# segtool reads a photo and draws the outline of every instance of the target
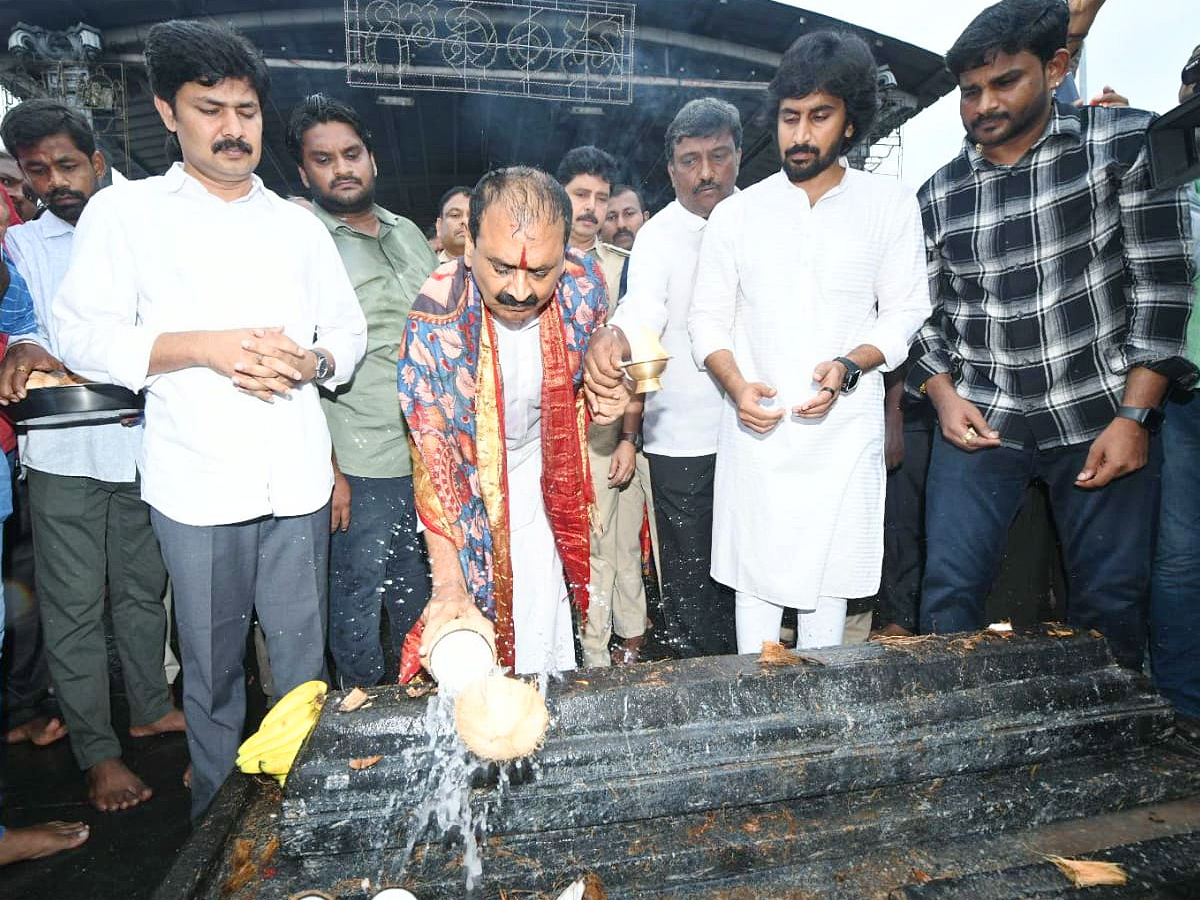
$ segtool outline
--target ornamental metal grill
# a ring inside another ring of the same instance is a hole
[[[634,57],[635,5],[588,0],[435,0],[422,3],[393,0],[345,0],[347,85],[394,90],[432,90],[502,95],[603,104],[631,104]]]

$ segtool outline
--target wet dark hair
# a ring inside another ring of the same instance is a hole
[[[610,187],[618,178],[619,165],[613,156],[598,147],[587,145],[571,149],[563,157],[556,172],[556,180],[564,186],[577,176],[581,174],[593,176],[609,183]]]
[[[1058,50],[1066,47],[1068,32],[1069,10],[1065,0],[1003,0],[985,9],[974,18],[945,55],[945,64],[956,79],[964,72],[988,64],[998,53],[1015,54],[1025,51],[1031,52],[1045,65]]]
[[[534,167],[516,166],[491,171],[484,175],[471,192],[468,227],[473,243],[478,241],[482,218],[487,208],[496,203],[502,203],[509,214],[515,227],[520,230],[534,224],[550,224],[561,220],[564,248],[568,245],[573,214],[572,203],[562,185],[547,173]]]
[[[152,26],[147,35],[144,54],[149,82],[155,95],[174,106],[179,89],[191,81],[210,87],[228,78],[245,79],[255,90],[260,106],[265,106],[270,84],[269,70],[260,53],[248,39],[231,28],[208,22],[184,20],[172,20]]]
[[[294,107],[290,115],[285,135],[285,144],[290,154],[298,165],[302,163],[304,134],[317,125],[332,122],[341,122],[353,129],[368,152],[373,154],[372,134],[361,117],[354,108],[342,101],[317,92],[308,96]]]
[[[32,147],[47,137],[59,134],[67,134],[78,150],[90,157],[96,150],[95,136],[89,123],[80,111],[55,100],[39,98],[24,101],[10,109],[0,124],[0,136],[7,151],[15,159],[19,157],[19,150]]]
[[[437,211],[437,218],[442,218],[447,203],[454,197],[458,195],[466,195],[469,200],[472,196],[472,188],[460,185],[452,187],[443,194],[438,202]]]
[[[799,98],[820,91],[841,99],[845,106],[848,125],[854,126],[851,138],[843,138],[840,153],[846,153],[856,142],[869,139],[878,114],[878,71],[876,62],[866,41],[852,33],[823,30],[805,34],[783,55],[778,69],[768,88],[767,110],[772,122],[777,118],[781,102],[788,98]]]
[[[669,162],[674,160],[674,149],[679,142],[688,138],[714,137],[727,131],[732,135],[735,149],[742,148],[743,129],[738,109],[730,103],[714,97],[706,97],[691,100],[679,110],[665,132],[665,155]]]
[[[644,200],[640,191],[632,185],[624,183],[612,184],[610,195],[610,199],[624,193],[632,192],[637,198],[640,209],[645,213],[646,207]]]

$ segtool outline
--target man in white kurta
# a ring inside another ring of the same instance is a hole
[[[763,640],[778,641],[783,607],[799,610],[799,644],[807,648],[841,643],[847,598],[865,597],[877,591],[881,565],[885,468],[882,370],[903,362],[910,337],[930,311],[919,214],[913,194],[894,180],[849,169],[842,157],[857,134],[868,134],[874,107],[875,67],[868,48],[854,36],[814,32],[785,57],[772,84],[784,170],[719,204],[708,220],[689,320],[694,360],[718,378],[728,394],[718,438],[714,515],[712,577],[735,588],[738,647],[741,653],[759,651]],[[823,84],[860,83],[859,92],[845,98],[824,90]]]

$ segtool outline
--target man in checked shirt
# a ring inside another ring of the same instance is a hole
[[[1068,621],[1104,632],[1119,663],[1138,666],[1145,637],[1145,596],[1150,577],[1162,453],[1155,432],[1167,385],[1194,383],[1198,370],[1182,356],[1191,296],[1187,205],[1183,190],[1153,191],[1143,134],[1153,114],[1132,110],[1055,104],[1053,93],[1068,71],[1068,6],[1061,0],[1004,0],[979,14],[946,55],[947,66],[959,80],[961,116],[968,135],[962,152],[933,176],[920,191],[934,311],[913,342],[908,389],[930,396],[942,429],[934,447],[927,485],[928,554],[921,609],[921,631],[951,632],[982,627],[983,606],[1024,488],[1034,478],[1047,483],[1069,574]]]

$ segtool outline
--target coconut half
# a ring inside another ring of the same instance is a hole
[[[455,721],[459,736],[467,748],[482,759],[504,762],[528,756],[540,748],[549,723],[549,714],[544,698],[534,685],[522,680],[494,674],[466,686],[458,696],[455,705]]]

